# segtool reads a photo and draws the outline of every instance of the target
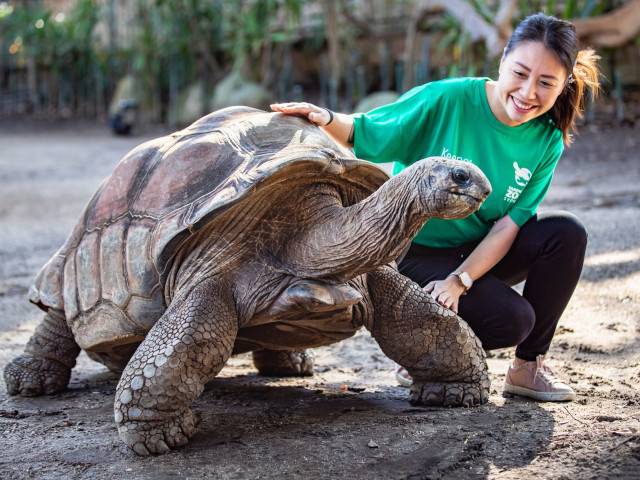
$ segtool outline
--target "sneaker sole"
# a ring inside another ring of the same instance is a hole
[[[412,386],[413,385],[413,381],[408,379],[397,372],[396,372],[395,376],[396,380],[399,385],[399,386],[408,388]]]
[[[515,395],[531,398],[540,401],[548,402],[571,401],[575,400],[576,396],[575,392],[541,392],[521,387],[505,384],[503,391],[503,397],[509,398]]]

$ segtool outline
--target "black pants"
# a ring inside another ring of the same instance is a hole
[[[459,314],[468,323],[487,350],[517,345],[516,356],[525,360],[535,360],[536,356],[547,352],[553,337],[558,322],[575,288],[581,273],[587,241],[587,233],[581,222],[574,215],[564,212],[555,212],[532,217],[520,230],[509,252],[497,265],[481,278],[477,279],[467,295],[460,297]],[[478,243],[452,248],[429,248],[413,243],[399,266],[400,272],[422,286],[433,280],[443,279],[463,262]],[[509,287],[526,279],[523,296]]]

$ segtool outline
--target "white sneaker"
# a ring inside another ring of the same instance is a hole
[[[400,386],[405,387],[411,387],[413,383],[413,380],[411,376],[408,372],[404,367],[399,367],[396,371],[395,376],[397,381]]]

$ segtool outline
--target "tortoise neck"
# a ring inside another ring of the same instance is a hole
[[[422,170],[417,169],[409,169],[384,183],[378,190],[362,201],[348,207],[337,204],[322,210],[320,215],[314,219],[313,226],[290,241],[286,259],[290,271],[300,276],[333,278],[340,281],[344,281],[396,260],[407,246],[418,231],[431,216],[429,211],[419,197],[417,187]]]

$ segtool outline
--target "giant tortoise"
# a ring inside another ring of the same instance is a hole
[[[65,388],[80,349],[112,370],[122,372],[115,397],[115,418],[121,438],[138,454],[160,453],[185,444],[196,428],[190,406],[231,355],[251,351],[259,373],[282,376],[311,374],[312,365],[303,349],[330,344],[352,336],[361,326],[367,327],[385,354],[406,368],[414,378],[410,401],[419,405],[470,406],[486,402],[489,385],[485,357],[479,341],[461,318],[439,305],[416,284],[398,273],[394,263],[429,217],[456,218],[473,212],[491,191],[485,176],[471,164],[439,158],[423,159],[391,179],[376,166],[357,158],[304,119],[235,106],[209,114],[182,131],[143,144],[127,154],[95,193],[67,241],[40,271],[30,292],[30,300],[46,312],[23,353],[8,365],[4,372],[8,393],[26,396],[55,393]]]

